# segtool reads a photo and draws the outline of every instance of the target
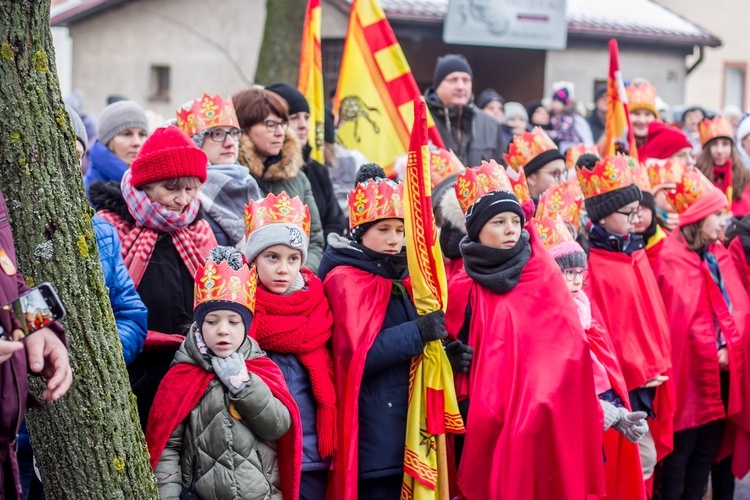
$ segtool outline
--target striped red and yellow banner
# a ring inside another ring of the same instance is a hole
[[[310,111],[309,121],[310,125],[309,143],[311,147],[311,158],[321,163],[324,163],[324,134],[325,112],[325,99],[322,66],[321,37],[321,7],[320,0],[309,0],[304,21],[300,58],[300,68],[298,86],[299,91],[304,95],[309,105]]]

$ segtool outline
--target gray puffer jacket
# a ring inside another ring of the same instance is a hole
[[[268,386],[253,373],[244,390],[235,397],[223,386],[218,377],[213,378],[199,403],[171,435],[155,470],[161,499],[178,499],[183,489],[188,490],[194,484],[196,495],[202,499],[281,499],[279,466],[275,441],[284,435],[291,426],[291,417],[286,407],[273,396]],[[173,364],[188,363],[200,366],[207,371],[213,371],[210,359],[204,358],[195,342],[195,325],[176,354]],[[248,360],[266,355],[254,340],[248,337],[238,351]],[[231,415],[229,409],[231,403],[242,418],[238,420]]]

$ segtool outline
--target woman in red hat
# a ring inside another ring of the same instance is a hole
[[[93,183],[90,189],[90,198],[99,215],[115,227],[122,242],[122,256],[136,289],[148,310],[148,333],[142,354],[128,367],[132,389],[136,396],[141,422],[144,428],[156,390],[193,320],[193,277],[197,269],[204,264],[209,252],[217,243],[209,225],[203,218],[197,192],[207,175],[207,156],[176,126],[157,129],[144,145],[120,183]]]
[[[679,214],[679,226],[666,242],[661,252],[657,279],[666,308],[671,333],[673,377],[676,388],[676,409],[673,420],[674,450],[663,461],[661,494],[663,499],[702,498],[713,463],[717,460],[722,440],[731,429],[734,436],[745,437],[740,441],[724,439],[733,445],[720,455],[730,456],[732,448],[738,458],[734,465],[734,475],[742,478],[748,471],[746,447],[740,454],[737,442],[745,442],[750,425],[750,386],[745,371],[747,364],[746,330],[750,313],[750,300],[731,256],[718,241],[728,200],[725,195],[698,171],[686,170],[674,191],[667,194]],[[726,491],[717,496],[715,488],[727,486],[714,476],[714,498],[731,498]],[[734,480],[730,477],[728,482],[730,490]]]

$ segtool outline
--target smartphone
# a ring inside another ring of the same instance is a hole
[[[13,340],[13,332],[19,330],[24,337],[41,329],[62,318],[66,315],[66,311],[56,292],[50,283],[42,283],[0,309],[10,311],[12,328],[10,332],[4,331],[4,327],[0,326],[0,337],[6,340]]]

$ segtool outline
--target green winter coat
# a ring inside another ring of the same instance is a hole
[[[286,407],[273,396],[268,386],[257,376],[251,373],[246,387],[236,396],[232,396],[217,377],[213,378],[198,404],[172,434],[155,469],[161,499],[178,499],[183,489],[188,490],[194,482],[198,498],[227,500],[252,499],[281,499],[279,468],[275,441],[284,435],[291,426],[291,416]],[[195,341],[195,325],[176,354],[173,363],[190,363],[212,372],[211,361],[202,356]],[[247,359],[254,359],[265,355],[255,340],[248,337],[238,351]],[[232,402],[243,420],[237,420],[231,416],[228,407]]]

